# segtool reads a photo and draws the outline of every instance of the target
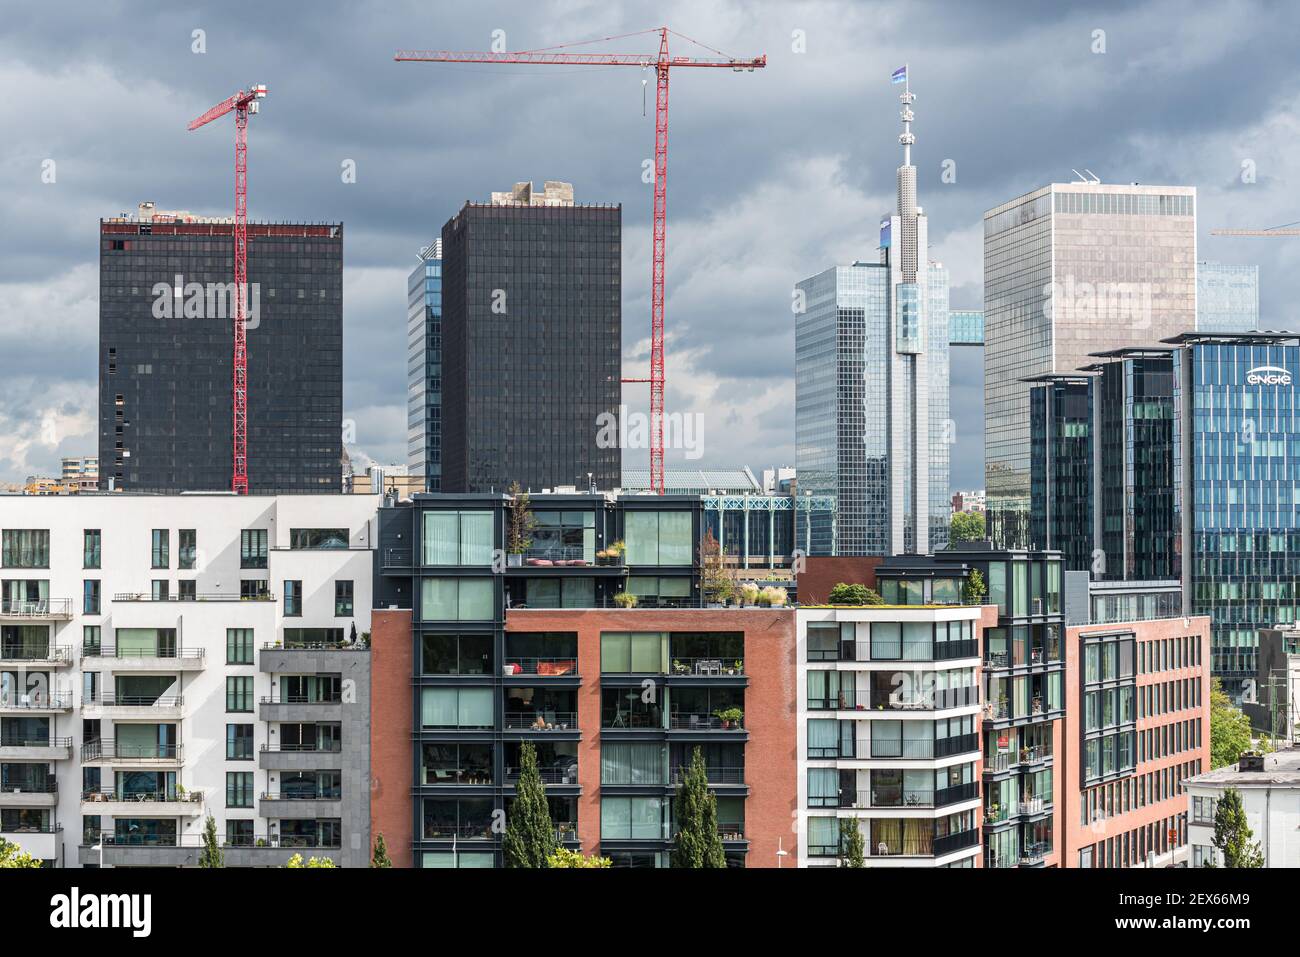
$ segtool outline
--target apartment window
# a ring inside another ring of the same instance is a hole
[[[300,617],[302,613],[302,580],[284,580],[284,616],[289,617]]]
[[[226,760],[251,760],[253,756],[253,724],[226,724]]]
[[[253,804],[253,780],[254,776],[252,772],[226,772],[226,808],[251,808]]]
[[[353,615],[353,590],[354,582],[350,580],[335,580],[335,617],[349,616]]]
[[[169,529],[153,529],[151,543],[151,567],[155,569],[164,569],[169,568]]]
[[[151,584],[151,597],[153,601],[165,601],[169,600],[169,582],[166,580],[153,580]]]
[[[637,785],[660,786],[668,784],[668,757],[666,747],[658,743],[606,743],[601,746],[601,785]]]
[[[101,529],[88,529],[83,531],[83,567],[87,569],[99,569],[101,565]]]
[[[241,568],[266,568],[268,550],[267,533],[266,529],[246,529],[241,531]]]
[[[257,579],[249,580],[245,579],[240,581],[240,595],[242,600],[266,600],[269,598],[268,581],[261,579]]]
[[[227,629],[226,650],[226,663],[233,665],[253,665],[253,637],[254,633],[252,629]]]
[[[492,511],[425,511],[423,518],[423,564],[445,566],[468,565],[489,565],[492,561],[494,523]]]
[[[83,580],[83,614],[91,614],[96,615],[100,614],[100,580]]]
[[[492,664],[492,635],[423,635],[422,640],[422,673],[430,675],[461,674],[489,675],[493,673]]]
[[[196,581],[192,579],[187,580],[183,579],[177,582],[178,588],[177,600],[186,601],[195,601],[197,597]]]
[[[9,568],[49,568],[49,531],[45,529],[28,530],[18,529],[8,529],[3,531],[3,566]]]
[[[630,565],[672,566],[693,564],[692,513],[684,511],[630,511],[625,514],[626,561]]]
[[[311,529],[295,528],[290,530],[290,548],[295,549],[347,549],[349,545],[349,537],[347,528],[333,528]]]
[[[663,674],[668,673],[668,635],[664,633],[611,633],[601,633],[601,673],[640,673]]]
[[[490,578],[427,578],[422,581],[421,618],[427,621],[456,621],[463,620],[490,621],[494,619],[493,607],[494,581]]]
[[[489,688],[423,688],[421,702],[421,723],[423,728],[459,728],[490,729],[494,727],[494,691]]]
[[[82,655],[99,655],[102,649],[101,644],[101,626],[88,626],[83,626],[83,640]]]
[[[227,676],[226,681],[226,711],[230,713],[251,713],[253,709],[253,680],[251,676]]]
[[[226,819],[226,843],[230,846],[242,846],[246,847],[254,845],[254,821],[250,819],[238,820]]]
[[[178,568],[182,570],[193,570],[196,566],[197,549],[196,542],[196,531],[192,529],[180,529],[178,533],[179,540],[178,549]]]
[[[604,797],[601,801],[601,839],[637,839],[662,840],[668,837],[667,817],[668,799],[657,797]]]

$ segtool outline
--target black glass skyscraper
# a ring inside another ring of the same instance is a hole
[[[495,194],[491,204],[468,203],[443,227],[442,332],[442,491],[449,492],[503,491],[514,481],[533,491],[567,485],[586,487],[589,480],[602,490],[619,487],[621,476],[619,429],[601,429],[619,412],[621,385],[621,206],[574,205],[568,184],[548,183],[545,196],[520,183],[513,193]]]
[[[204,220],[185,213],[163,214],[144,203],[138,216],[101,220],[99,452],[101,487],[160,493],[230,489],[232,470],[233,239],[231,222]],[[248,261],[248,474],[251,493],[338,492],[341,486],[342,422],[342,224],[303,225],[250,223]]]

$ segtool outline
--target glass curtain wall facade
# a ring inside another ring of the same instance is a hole
[[[1173,358],[1174,375],[1176,511],[1189,557],[1184,598],[1192,614],[1208,614],[1212,620],[1212,671],[1231,693],[1239,693],[1242,680],[1256,674],[1258,629],[1295,623],[1300,594],[1300,457],[1294,382],[1300,377],[1300,346],[1293,337],[1260,335],[1214,337],[1186,336]]]
[[[1197,314],[1196,331],[1214,333],[1235,333],[1256,331],[1259,327],[1258,266],[1229,264],[1214,262],[1202,262],[1197,264]]]
[[[621,206],[536,206],[467,203],[443,228],[442,345],[442,490],[453,492],[504,491],[514,481],[535,492],[560,485],[588,488],[614,489],[621,483],[621,443],[600,441],[601,415],[618,416],[621,398]]]
[[[424,477],[426,491],[441,491],[441,412],[442,390],[441,347],[442,282],[441,239],[420,251],[420,263],[408,277],[408,464],[410,474]]]
[[[1031,539],[1038,547],[1060,550],[1065,570],[1086,571],[1092,567],[1093,494],[1092,489],[1092,412],[1089,380],[1078,377],[1053,377],[1052,381],[1035,384],[1030,391],[1031,463]]]
[[[156,493],[230,490],[232,467],[233,239],[229,222],[157,222],[126,217],[100,221],[99,488]],[[339,492],[342,480],[342,225],[253,224],[248,226],[248,459],[249,493]]]
[[[1126,347],[1140,347],[1196,328],[1195,190],[1189,187],[1112,185],[1073,183],[1046,186],[985,212],[985,465],[990,535],[997,544],[1023,546],[1029,540],[1030,483],[1029,378],[1050,373],[1067,374],[1092,364],[1091,353]]]

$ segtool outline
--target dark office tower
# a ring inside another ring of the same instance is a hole
[[[424,491],[441,491],[441,390],[442,240],[438,239],[419,251],[419,263],[408,277],[408,457],[409,475],[424,478]]]
[[[204,219],[184,212],[163,212],[144,202],[135,218],[126,214],[101,221],[100,344],[100,487],[163,493],[232,488],[233,227],[229,220]],[[342,224],[248,224],[248,472],[250,493],[339,492],[341,484],[342,414]]]
[[[571,185],[547,181],[544,193],[523,182],[507,193],[494,193],[491,203],[468,203],[443,227],[442,332],[442,491],[449,492],[504,491],[514,480],[527,490],[589,484],[607,490],[621,485],[621,442],[607,440],[619,430],[601,428],[619,413],[621,386],[621,207],[616,205],[574,205]]]
[[[1086,571],[1091,569],[1093,545],[1092,440],[1092,419],[1090,385],[1086,377],[1047,374],[1034,379],[1030,388],[1031,484],[1030,534],[1034,547],[1060,551],[1065,571]]]

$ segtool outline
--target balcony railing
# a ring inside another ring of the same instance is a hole
[[[970,782],[937,789],[935,793],[935,807],[944,807],[955,803],[975,799],[978,795],[978,785],[973,782]]]
[[[706,775],[707,783],[711,785],[741,785],[745,784],[743,767],[716,767],[706,766]],[[681,785],[685,778],[686,771],[680,767],[676,767],[671,774],[671,783],[675,786]]]
[[[870,706],[875,710],[898,711],[938,710],[962,707],[979,704],[979,691],[974,685],[951,689],[940,689],[917,691],[913,693],[896,689],[882,690],[872,689],[869,695]]]
[[[100,657],[120,660],[149,659],[201,660],[205,658],[207,651],[203,648],[159,648],[151,650],[122,650],[109,643],[83,643],[81,650],[82,657]]]
[[[725,721],[713,713],[703,712],[671,712],[669,729],[681,731],[727,730],[738,731],[744,730],[744,719],[730,720]]]
[[[52,646],[42,649],[34,649],[14,644],[0,645],[0,660],[42,662],[70,662],[72,655],[72,646]]]
[[[88,705],[103,707],[123,707],[168,708],[181,707],[184,703],[184,697],[179,695],[161,696],[121,695],[111,692],[103,692],[84,703]]]
[[[407,568],[413,565],[413,550],[409,548],[383,548],[381,552],[381,562],[383,568]]]
[[[426,823],[423,832],[423,840],[491,840],[494,836],[491,823],[477,824],[461,824],[455,825]]]
[[[512,730],[545,731],[566,731],[577,730],[577,712],[547,711],[541,712],[534,711],[522,712],[504,712],[504,728]]]
[[[19,735],[6,735],[0,738],[0,747],[52,748],[71,747],[73,738],[69,737],[59,737],[51,736],[31,738]]]
[[[183,761],[183,746],[179,744],[166,745],[154,744],[145,745],[135,744],[123,744],[111,738],[106,739],[94,739],[84,742],[81,751],[81,761],[108,760],[127,762],[140,762]]]
[[[71,598],[49,598],[36,600],[4,599],[0,602],[0,614],[9,618],[40,619],[61,618],[70,618],[73,613],[73,604]]]
[[[28,710],[59,710],[72,708],[72,696],[70,692],[57,692],[31,691],[27,692],[3,691],[0,695],[0,708]]]
[[[272,602],[277,600],[276,595],[269,592],[261,592],[251,595],[232,593],[193,593],[187,594],[173,593],[155,595],[151,592],[131,592],[127,593],[114,593],[113,602],[155,603],[198,602],[239,602],[243,601]],[[246,566],[251,567],[266,568],[265,564],[258,566]]]
[[[261,696],[259,700],[261,704],[282,705],[331,705],[340,704],[342,700],[341,692],[327,695],[278,694]]]
[[[960,850],[977,846],[979,842],[979,829],[973,828],[969,830],[934,838],[934,856],[942,856]]]
[[[672,659],[670,674],[676,677],[701,677],[744,676],[744,663],[742,659],[719,657],[694,657]]]
[[[56,779],[54,775],[49,775],[45,780],[37,781],[24,781],[0,783],[0,793],[11,794],[53,794],[57,793]]]
[[[1020,815],[1032,815],[1041,813],[1051,806],[1051,800],[1046,800],[1042,797],[1026,797],[1021,799],[1017,812]]]
[[[182,790],[178,788],[174,790],[158,789],[152,791],[144,790],[125,790],[88,788],[83,790],[81,798],[83,802],[101,803],[106,802],[159,802],[202,803],[204,792],[195,790]]]
[[[202,847],[205,843],[202,835],[172,835],[96,833],[91,829],[82,834],[82,846],[93,847],[101,840],[105,846],[163,847]],[[220,838],[219,843],[222,848],[286,848],[339,849],[342,841],[332,840],[322,842],[319,838],[299,836],[252,835],[245,838]]]
[[[1022,849],[1020,856],[1020,864],[1034,864],[1041,863],[1051,852],[1051,846],[1049,842],[1037,842],[1028,845]]]
[[[290,801],[341,801],[342,797],[340,790],[331,790],[311,792],[292,791],[276,791],[262,792],[259,800]]]
[[[862,758],[930,759],[946,757],[978,750],[978,735],[973,733],[948,738],[907,740],[903,739],[857,739],[856,756]]]
[[[293,651],[298,650],[319,651],[324,650],[368,650],[368,646],[359,638],[357,642],[351,642],[344,640],[302,640],[296,639],[288,642],[272,641],[262,642],[262,649],[280,651],[289,650]]]
[[[259,751],[264,752],[320,753],[342,753],[341,741],[335,741],[323,746],[315,742],[288,743],[284,742],[274,743],[265,743],[261,745]]]
[[[486,767],[477,768],[425,768],[423,785],[428,786],[458,785],[479,786],[489,786],[493,784],[492,768]],[[546,783],[548,777],[543,773],[540,778]]]
[[[507,661],[502,665],[503,675],[526,675],[576,677],[578,674],[576,657],[572,655],[559,657],[514,657],[507,655]]]
[[[551,784],[574,785],[578,783],[578,773],[577,764],[558,767],[539,767],[538,772],[541,780],[545,783]],[[506,766],[504,770],[505,780],[510,783],[517,782],[521,773],[521,768],[516,766]],[[429,783],[446,783],[444,782],[425,782]],[[491,783],[490,779],[487,783]]]

